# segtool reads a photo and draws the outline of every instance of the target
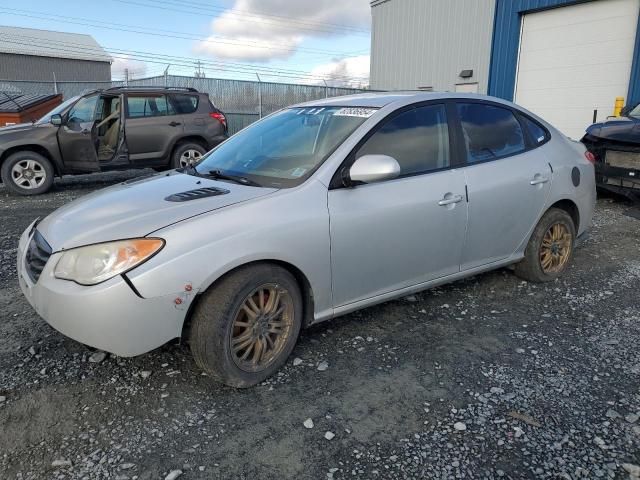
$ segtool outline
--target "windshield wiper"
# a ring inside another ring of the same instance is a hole
[[[216,179],[232,181],[243,185],[261,187],[262,185],[254,181],[242,176],[233,175],[224,173],[219,170],[212,170],[207,173],[211,178]]]
[[[197,170],[193,164],[189,163],[182,167],[182,171],[187,174],[190,175],[199,177],[201,175]]]

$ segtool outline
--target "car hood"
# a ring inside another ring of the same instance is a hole
[[[608,136],[609,132],[613,132],[626,131],[632,129],[636,124],[640,123],[640,119],[629,117],[616,117],[597,123],[593,124],[586,129],[587,133],[593,136],[599,137],[601,136],[605,137]]]
[[[169,173],[158,174],[143,178],[134,179],[87,195],[66,205],[55,211],[39,223],[37,228],[55,251],[96,243],[120,239],[142,237],[171,224],[208,212],[270,194],[278,189],[246,186],[189,175],[174,171]],[[227,193],[184,201],[169,201],[166,197],[207,187],[221,189]]]
[[[40,126],[35,124],[29,123],[22,123],[20,124],[13,125],[2,127],[0,127],[0,136],[4,134],[14,133],[18,132],[31,130],[39,127]]]

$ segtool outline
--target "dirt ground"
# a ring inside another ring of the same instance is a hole
[[[336,319],[304,331],[288,364],[277,376],[253,389],[238,391],[211,382],[194,365],[187,346],[174,343],[135,359],[110,357],[93,364],[88,349],[56,332],[37,316],[20,293],[14,266],[18,236],[33,219],[91,191],[136,175],[135,171],[60,179],[51,193],[33,198],[12,197],[0,185],[0,478],[35,479],[298,479],[503,478],[520,479],[635,478],[640,460],[640,221],[627,214],[640,211],[616,199],[599,200],[590,238],[576,251],[572,266],[564,277],[547,285],[524,283],[508,270],[499,270]],[[328,362],[327,370],[317,370],[321,362]]]

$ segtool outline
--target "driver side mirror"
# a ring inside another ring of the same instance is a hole
[[[370,154],[358,158],[353,164],[349,170],[349,177],[352,182],[357,183],[370,183],[397,178],[400,174],[401,170],[399,163],[392,157],[386,155]]]
[[[50,123],[55,126],[59,126],[62,125],[63,122],[62,117],[60,114],[53,114],[50,119]]]

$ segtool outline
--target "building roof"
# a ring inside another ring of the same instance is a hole
[[[56,94],[33,94],[17,95],[13,93],[5,93],[0,91],[0,113],[18,113],[27,110],[32,107],[53,99],[60,95]]]
[[[91,35],[72,33],[6,26],[0,26],[0,53],[6,53],[47,57],[84,60],[100,62],[111,62],[112,58],[107,53],[96,41]]]

